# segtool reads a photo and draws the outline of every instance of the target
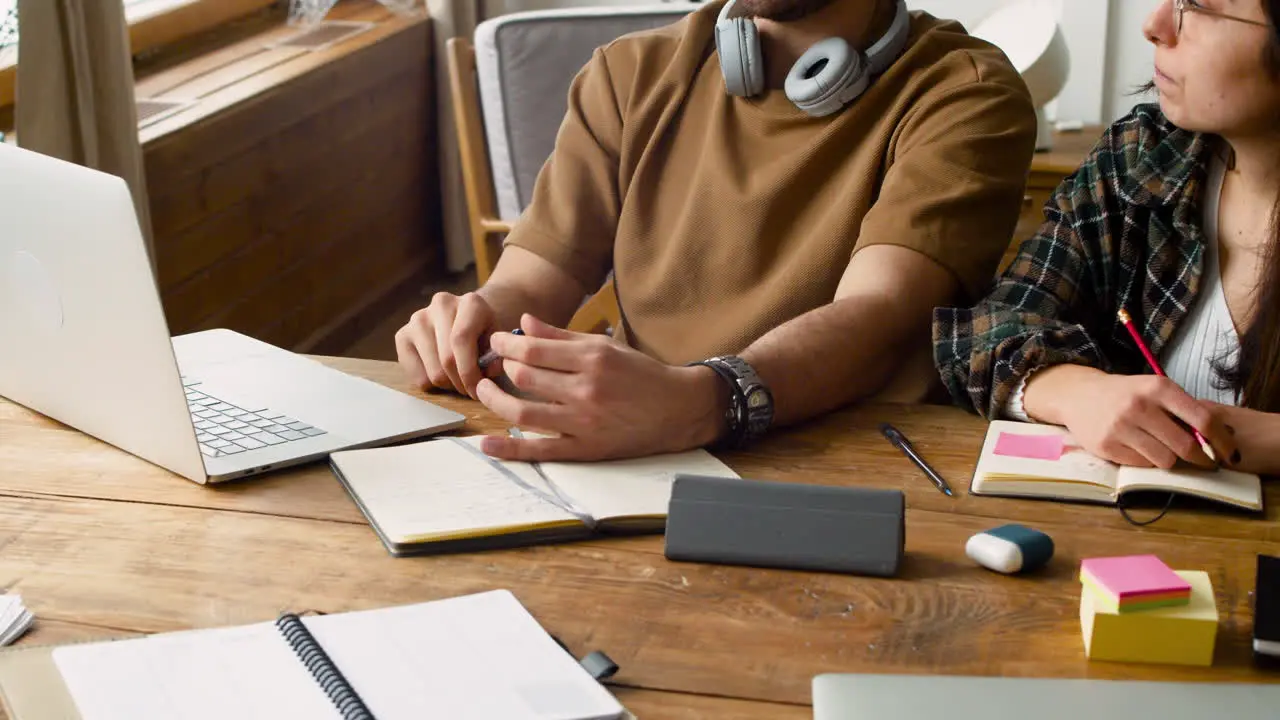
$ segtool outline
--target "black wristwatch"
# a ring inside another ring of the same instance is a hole
[[[729,432],[724,444],[732,447],[745,447],[766,433],[773,421],[774,405],[771,392],[752,367],[744,360],[736,356],[718,356],[694,363],[709,367],[728,383],[730,390],[730,405],[726,412]]]

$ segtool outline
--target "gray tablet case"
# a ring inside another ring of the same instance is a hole
[[[674,481],[666,526],[665,553],[667,559],[721,564],[826,571],[875,576],[892,576],[897,573],[904,553],[905,535],[904,521],[905,501],[901,491],[734,479],[678,474]]]

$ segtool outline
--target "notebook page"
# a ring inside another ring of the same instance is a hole
[[[279,718],[340,719],[337,711],[272,623],[263,623],[233,628],[175,633],[122,641],[62,647],[53,650],[53,658],[84,720],[137,720],[141,718],[163,718],[167,720],[274,720]]]
[[[441,439],[410,445],[335,453],[332,457],[353,492],[391,541],[400,543],[471,531],[577,520],[573,515],[520,486],[453,440]],[[547,492],[546,484],[531,466],[525,463],[503,463],[529,485]],[[462,439],[478,447],[479,437]]]
[[[1005,421],[994,421],[990,424],[975,473],[975,490],[989,485],[992,492],[1004,492],[1012,489],[1015,484],[1022,492],[1051,495],[1077,495],[1110,498],[1116,486],[1116,466],[1081,449],[1064,428],[1051,425]],[[1030,458],[996,454],[996,448],[1000,441],[1020,437],[1062,436],[1064,440],[1062,455],[1056,460]],[[1047,485],[1042,492],[1037,492],[1036,487],[1042,484]],[[1046,487],[1058,483],[1056,488]],[[1078,493],[1072,491],[1073,486],[1078,489]]]
[[[1180,468],[1174,471],[1152,468],[1124,467],[1119,474],[1119,490],[1160,490],[1180,492],[1248,507],[1261,509],[1262,497],[1261,482],[1259,476],[1225,469],[1210,471]]]
[[[542,464],[543,470],[562,491],[597,519],[632,516],[667,516],[674,475],[678,473],[737,478],[738,474],[705,450],[699,450],[614,461],[582,463],[547,462]]]
[[[303,618],[304,622],[378,720],[418,720],[422,718],[448,718],[452,720],[579,720],[619,717],[623,710],[616,700],[567,653],[556,644],[512,594],[506,591],[494,591],[427,603],[376,610]]]

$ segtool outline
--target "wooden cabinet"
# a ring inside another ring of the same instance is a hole
[[[1044,220],[1043,207],[1064,178],[1074,172],[1087,157],[1101,135],[1102,127],[1086,127],[1081,132],[1056,133],[1056,146],[1052,151],[1036,154],[1033,159],[1025,195],[1017,226],[1009,247],[1000,264],[1000,272],[1004,271],[1016,255],[1021,245],[1039,229]]]

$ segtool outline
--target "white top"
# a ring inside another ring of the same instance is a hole
[[[1214,362],[1220,358],[1230,364],[1240,352],[1240,339],[1231,316],[1223,288],[1219,263],[1219,215],[1221,194],[1227,166],[1223,158],[1215,154],[1209,169],[1210,174],[1203,207],[1202,225],[1206,243],[1206,254],[1201,288],[1196,301],[1174,337],[1162,351],[1159,361],[1168,377],[1195,398],[1230,405],[1238,404],[1233,391],[1216,388]],[[1006,404],[1004,415],[1010,419],[1030,422],[1023,405],[1025,386],[1034,370],[1021,380]]]
[[[1229,405],[1237,404],[1234,392],[1215,387],[1216,374],[1213,365],[1215,360],[1233,362],[1240,352],[1240,339],[1229,310],[1222,283],[1219,261],[1219,213],[1221,192],[1227,164],[1216,155],[1210,169],[1210,179],[1205,198],[1203,224],[1207,249],[1199,299],[1192,307],[1188,316],[1161,355],[1161,363],[1167,375],[1193,397]]]

